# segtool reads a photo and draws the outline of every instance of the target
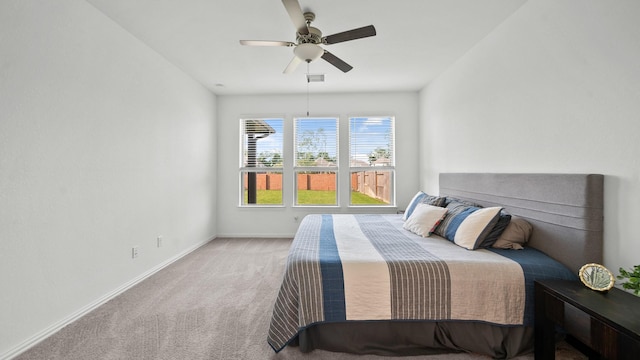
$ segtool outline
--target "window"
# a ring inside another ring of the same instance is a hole
[[[283,205],[282,195],[283,155],[283,119],[241,119],[241,125],[242,149],[240,174],[241,178],[241,205]]]
[[[338,118],[295,118],[294,123],[294,145],[295,159],[294,170],[295,192],[295,205],[338,205],[338,179]]]
[[[394,183],[395,171],[394,148],[394,119],[390,117],[351,117],[349,123],[349,136],[350,183],[351,188],[350,205],[357,206],[382,206],[395,204],[395,192]]]
[[[346,206],[355,207],[374,206],[395,206],[395,120],[392,116],[371,116],[349,117],[347,122],[340,123],[339,117],[324,117],[272,118],[264,117],[240,119],[240,145],[239,206]],[[342,146],[342,161],[339,161]]]

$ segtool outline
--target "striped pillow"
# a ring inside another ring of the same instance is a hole
[[[459,225],[462,220],[472,212],[480,208],[481,207],[476,206],[472,206],[467,203],[459,202],[454,200],[448,203],[446,207],[447,209],[447,214],[443,220],[438,227],[434,231],[435,234],[448,239],[452,241],[454,240],[455,231]],[[455,218],[463,212],[467,215],[462,216],[456,223]],[[448,232],[451,236],[446,236]]]
[[[448,212],[444,219],[436,229],[434,233],[443,237],[455,243],[460,246],[470,250],[474,250],[480,247],[487,236],[495,226],[499,218],[501,207],[482,208],[479,206],[473,206],[466,202],[451,201],[447,206]]]
[[[487,208],[477,209],[469,213],[461,222],[457,228],[453,237],[455,243],[460,246],[469,250],[474,250],[480,247],[483,241],[494,227],[498,220],[500,212],[503,209],[499,207],[489,207]]]
[[[419,203],[424,203],[429,205],[443,207],[446,199],[443,197],[429,195],[422,191],[418,191],[414,196],[407,207],[403,215],[403,220],[407,220],[411,215]]]
[[[495,243],[511,221],[512,216],[503,209],[500,211],[499,218],[495,225],[480,245],[479,247],[483,248],[490,247]]]

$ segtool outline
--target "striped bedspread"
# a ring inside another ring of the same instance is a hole
[[[532,288],[536,272],[543,272],[542,277],[555,277],[548,273],[549,265],[536,260],[530,268],[534,275],[526,274],[518,260],[511,259],[500,252],[485,250],[469,251],[439,237],[423,238],[402,229],[402,218],[397,215],[309,215],[304,218],[291,246],[282,284],[274,306],[268,338],[268,342],[276,352],[280,351],[303,329],[315,323],[373,320],[479,321],[502,325],[516,326],[525,324],[525,311],[533,307],[525,289]]]

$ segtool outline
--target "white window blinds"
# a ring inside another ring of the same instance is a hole
[[[391,117],[351,117],[350,122],[350,167],[361,167],[382,166],[391,167],[395,166],[394,153],[394,119]]]
[[[282,205],[283,149],[283,119],[266,118],[268,119],[241,119],[241,133],[242,142],[240,171],[241,186],[240,205]]]
[[[295,167],[336,167],[338,164],[338,119],[334,118],[297,118],[294,123],[295,139],[294,147],[295,153]]]
[[[283,119],[243,119],[242,122],[243,129],[242,133],[243,143],[242,167],[282,167],[283,137],[282,131],[283,123]]]

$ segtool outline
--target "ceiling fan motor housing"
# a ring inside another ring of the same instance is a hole
[[[294,50],[294,54],[303,61],[310,62],[319,58],[324,54],[324,50],[318,45],[322,43],[322,32],[316,28],[309,25],[315,18],[315,14],[307,11],[304,16],[307,26],[308,34],[297,33],[296,36],[297,45]]]
[[[321,44],[322,42],[322,32],[318,29],[314,27],[309,26],[308,29],[309,33],[307,34],[303,34],[297,33],[297,37],[296,39],[298,44],[308,43],[315,44]]]

